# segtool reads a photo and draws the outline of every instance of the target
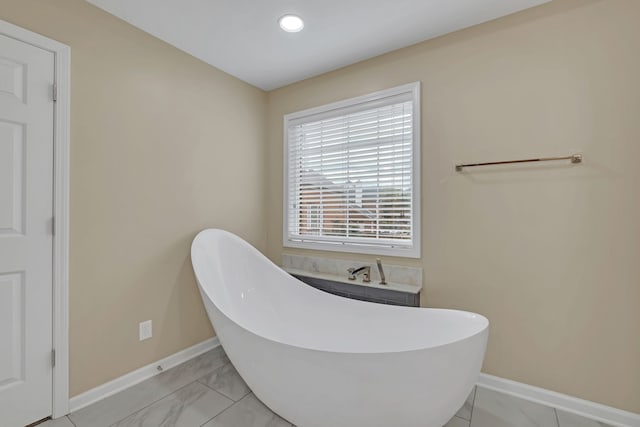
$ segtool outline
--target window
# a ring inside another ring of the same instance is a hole
[[[283,246],[363,253],[371,253],[420,258],[419,171],[420,152],[419,111],[419,82],[284,116],[285,144],[284,202]]]

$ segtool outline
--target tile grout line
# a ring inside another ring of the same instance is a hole
[[[65,415],[65,419],[66,417],[70,423],[71,423],[73,427],[77,427],[75,423],[73,422],[69,416],[69,414]]]
[[[237,400],[233,399],[232,397],[227,395],[221,391],[214,389],[206,383],[199,380],[229,365],[231,365],[237,374],[237,371],[230,360],[227,363],[209,373],[199,377],[196,381],[210,389],[215,392],[229,399],[234,402],[234,404],[245,398],[248,394],[252,393],[251,389],[247,386],[249,390],[246,394],[242,396]]]
[[[469,427],[471,427],[471,423],[473,418],[473,414],[475,407],[475,403],[477,396],[478,390],[478,386],[476,385],[475,384],[473,392],[473,396],[470,414],[469,421]]]
[[[200,380],[205,377],[209,375],[210,375],[218,370],[223,368],[232,363],[229,361],[220,367],[215,369],[211,372],[200,377],[196,380],[195,381],[203,385],[209,389],[225,397],[235,403],[236,403],[243,398],[244,398],[244,396],[240,399],[237,401],[220,391],[214,389],[206,383]]]
[[[128,417],[142,410],[147,408],[165,398],[194,383],[199,381],[197,379],[187,384],[172,391],[168,392],[157,399],[144,406],[143,407],[132,412],[120,419],[105,427],[110,427],[118,423]],[[175,366],[170,369],[163,372],[163,373],[167,373],[174,369],[184,365],[202,355],[201,355]],[[71,421],[74,427],[78,427],[77,426],[70,417],[73,413],[69,413],[71,414],[67,414],[67,418]],[[118,392],[116,395],[136,386],[134,385]],[[94,402],[94,404],[99,402],[105,400],[106,398],[98,401],[98,402]],[[143,381],[144,382],[149,380],[153,378],[153,377]],[[76,412],[84,410],[86,408],[83,408]],[[210,373],[208,373],[199,378],[201,378]],[[208,351],[216,350],[214,349]],[[206,351],[203,355],[207,353]],[[137,385],[143,382],[136,384]]]
[[[122,418],[115,421],[106,427],[110,427],[117,423],[134,414],[144,409],[145,409],[159,401],[172,394],[185,387],[186,385],[179,388],[162,396],[139,409],[137,409],[131,413],[128,414]],[[67,416],[74,426],[74,427],[78,426],[72,421],[71,416],[74,413],[69,413]],[[111,395],[114,396],[125,391],[134,387],[135,385],[122,390],[114,395]],[[94,404],[101,402],[112,396],[108,397],[93,403]],[[84,410],[85,408],[83,408],[76,412]],[[87,408],[92,405],[89,406]]]
[[[148,408],[163,399],[174,394],[183,389],[191,385],[196,382],[198,381],[196,380],[184,386],[179,388],[168,394],[158,399],[139,409],[110,424],[109,427],[111,427],[117,424],[130,416],[135,414],[143,410]]]
[[[221,391],[214,389],[206,383],[205,383],[199,380],[208,375],[210,374],[206,374],[198,379],[196,381],[213,391],[234,402],[234,404],[245,398],[248,394],[252,393],[252,392],[249,388],[249,392],[248,392],[237,400],[234,400],[231,396],[227,396],[226,394]]]
[[[194,381],[204,386],[208,389],[233,402],[228,408],[236,404],[237,403],[249,394],[252,392],[250,390],[248,394],[243,395],[239,400],[235,401],[232,397],[228,396],[222,392],[214,389],[210,386],[207,384],[200,381],[200,379],[210,374],[206,374]],[[216,416],[219,415],[218,413]],[[225,366],[227,365],[222,365]],[[227,409],[226,407],[225,410]]]
[[[559,417],[558,413],[557,408],[553,407],[553,410],[555,415],[557,426],[560,427]]]
[[[253,392],[250,392],[241,399],[237,401],[234,401],[234,403],[217,414],[208,420],[199,427],[201,427],[205,425],[224,413],[229,410],[245,398]]]

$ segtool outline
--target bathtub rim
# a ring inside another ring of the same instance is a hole
[[[289,280],[294,280],[308,292],[316,292],[322,294],[324,298],[340,298],[353,305],[364,304],[376,304],[369,302],[355,300],[327,293],[309,286],[289,274],[274,263],[252,245],[233,233],[220,229],[209,228],[200,231],[192,241],[191,250],[191,258],[196,280],[200,291],[215,307],[220,313],[239,327],[246,330],[255,335],[280,344],[301,349],[340,354],[377,354],[410,352],[437,348],[468,339],[476,335],[482,334],[488,329],[490,322],[485,316],[472,312],[454,309],[417,307],[404,307],[379,304],[383,310],[426,310],[432,312],[445,313],[456,316],[472,316],[478,326],[470,328],[468,332],[455,335],[450,338],[430,345],[418,344],[398,349],[386,349],[362,351],[329,349],[294,343],[257,332],[252,328],[238,321],[211,298],[208,289],[201,283],[199,268],[194,261],[194,251],[199,241],[209,234],[224,234],[244,245],[257,256],[262,257]]]
[[[395,354],[418,352],[432,350],[448,346],[452,344],[464,341],[484,333],[488,333],[488,320],[484,328],[474,333],[464,336],[463,338],[455,339],[435,345],[397,350],[373,351],[340,351],[323,348],[317,348],[299,345],[265,336],[254,331],[242,325],[229,316],[222,310],[210,298],[209,300],[222,315],[228,320],[240,328],[255,336],[284,346],[306,351],[344,355],[372,355]],[[428,309],[431,310],[442,310],[469,313],[461,310],[437,309]]]

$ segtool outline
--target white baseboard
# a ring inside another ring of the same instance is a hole
[[[625,411],[597,403],[525,384],[483,373],[481,373],[478,382],[479,386],[538,403],[576,414],[608,424],[617,427],[640,427],[640,414]]]
[[[71,413],[98,401],[139,383],[160,373],[157,367],[161,366],[163,371],[178,365],[198,356],[220,345],[218,338],[214,337],[155,362],[138,369],[92,389],[71,398],[69,404]]]

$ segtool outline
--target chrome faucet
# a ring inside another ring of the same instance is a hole
[[[366,282],[370,282],[370,266],[361,266],[363,267],[355,268],[350,268],[347,270],[349,274],[348,279],[351,280],[355,280],[356,278],[359,274],[363,274],[363,282],[368,283]]]
[[[382,262],[380,258],[377,258],[376,260],[379,273],[381,279],[379,283],[381,285],[385,285],[387,284],[384,272],[382,265]]]

